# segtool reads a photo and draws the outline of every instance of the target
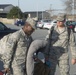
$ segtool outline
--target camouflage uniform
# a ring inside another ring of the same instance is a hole
[[[68,50],[68,38],[69,40],[68,35],[68,32],[67,27],[64,27],[64,31],[63,29],[62,32],[59,32],[59,28],[58,30],[57,24],[54,28],[53,32],[52,33],[51,40],[52,38],[51,44],[52,42],[52,47],[50,47],[50,53],[49,51],[50,55],[49,58],[51,65],[51,70],[50,75],[54,75],[55,73],[56,65],[58,64],[60,71],[61,75],[70,75],[69,72],[69,63]],[[75,59],[76,59],[76,54],[75,43],[75,39],[74,34],[71,30],[70,37],[70,41],[69,39],[70,47],[72,55],[72,58]],[[47,56],[48,51],[46,49],[45,54]],[[46,37],[47,40],[49,36],[49,33]]]
[[[31,36],[27,36],[22,29],[12,34],[11,35],[7,41],[6,47],[7,53],[6,51],[5,55],[3,55],[4,64],[4,68],[9,68],[11,66],[12,72],[13,70],[13,75],[24,75],[24,69],[25,65],[26,61],[25,63],[27,54],[28,46],[29,48],[31,41],[32,43],[32,37]],[[12,58],[12,56],[13,56],[13,57]],[[12,65],[10,65],[10,64],[11,64]]]

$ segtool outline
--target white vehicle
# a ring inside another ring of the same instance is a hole
[[[37,22],[37,28],[42,28],[43,26],[43,21],[41,20]]]
[[[74,31],[76,34],[76,27],[75,25]]]
[[[52,26],[56,25],[57,21],[55,20],[52,21],[47,23],[44,23],[43,28],[46,29],[51,29]]]
[[[46,20],[41,20],[37,22],[37,28],[43,28],[44,24],[52,21],[50,20],[44,19]]]

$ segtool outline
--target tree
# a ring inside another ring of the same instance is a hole
[[[73,10],[76,10],[76,0],[60,0],[64,2],[63,3],[65,7],[65,11],[67,14],[71,14],[75,11]]]
[[[65,7],[65,12],[68,14],[72,14],[72,2],[73,4],[72,0],[62,0]]]
[[[14,6],[7,15],[7,18],[22,18],[23,16],[23,14],[19,7],[15,6]]]

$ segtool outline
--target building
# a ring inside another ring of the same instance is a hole
[[[44,11],[32,11],[28,12],[24,12],[24,13],[29,15],[27,16],[30,16],[32,18],[37,18],[38,20],[45,19],[51,19],[50,14],[48,12]]]
[[[45,19],[50,19],[51,18],[49,13],[45,11],[27,11],[29,12],[25,12],[23,13],[27,16],[29,16],[33,18],[37,18],[38,20]],[[14,6],[11,4],[0,4],[0,18],[7,18],[7,15]]]
[[[6,18],[8,12],[9,14],[10,10],[14,7],[12,4],[0,4],[0,17],[5,18]]]

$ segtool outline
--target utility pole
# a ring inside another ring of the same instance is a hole
[[[50,6],[49,10],[45,10],[50,14],[50,16],[54,15],[52,13],[52,4],[50,4]]]
[[[19,8],[18,10],[18,19],[19,17]],[[19,7],[19,0],[18,1],[18,9]]]
[[[42,21],[43,19],[43,9],[42,11]]]
[[[73,21],[75,18],[74,19],[75,14],[74,16],[75,13],[75,9],[74,7],[75,5],[75,1],[73,0]]]
[[[38,3],[37,5],[37,20],[38,18]]]

